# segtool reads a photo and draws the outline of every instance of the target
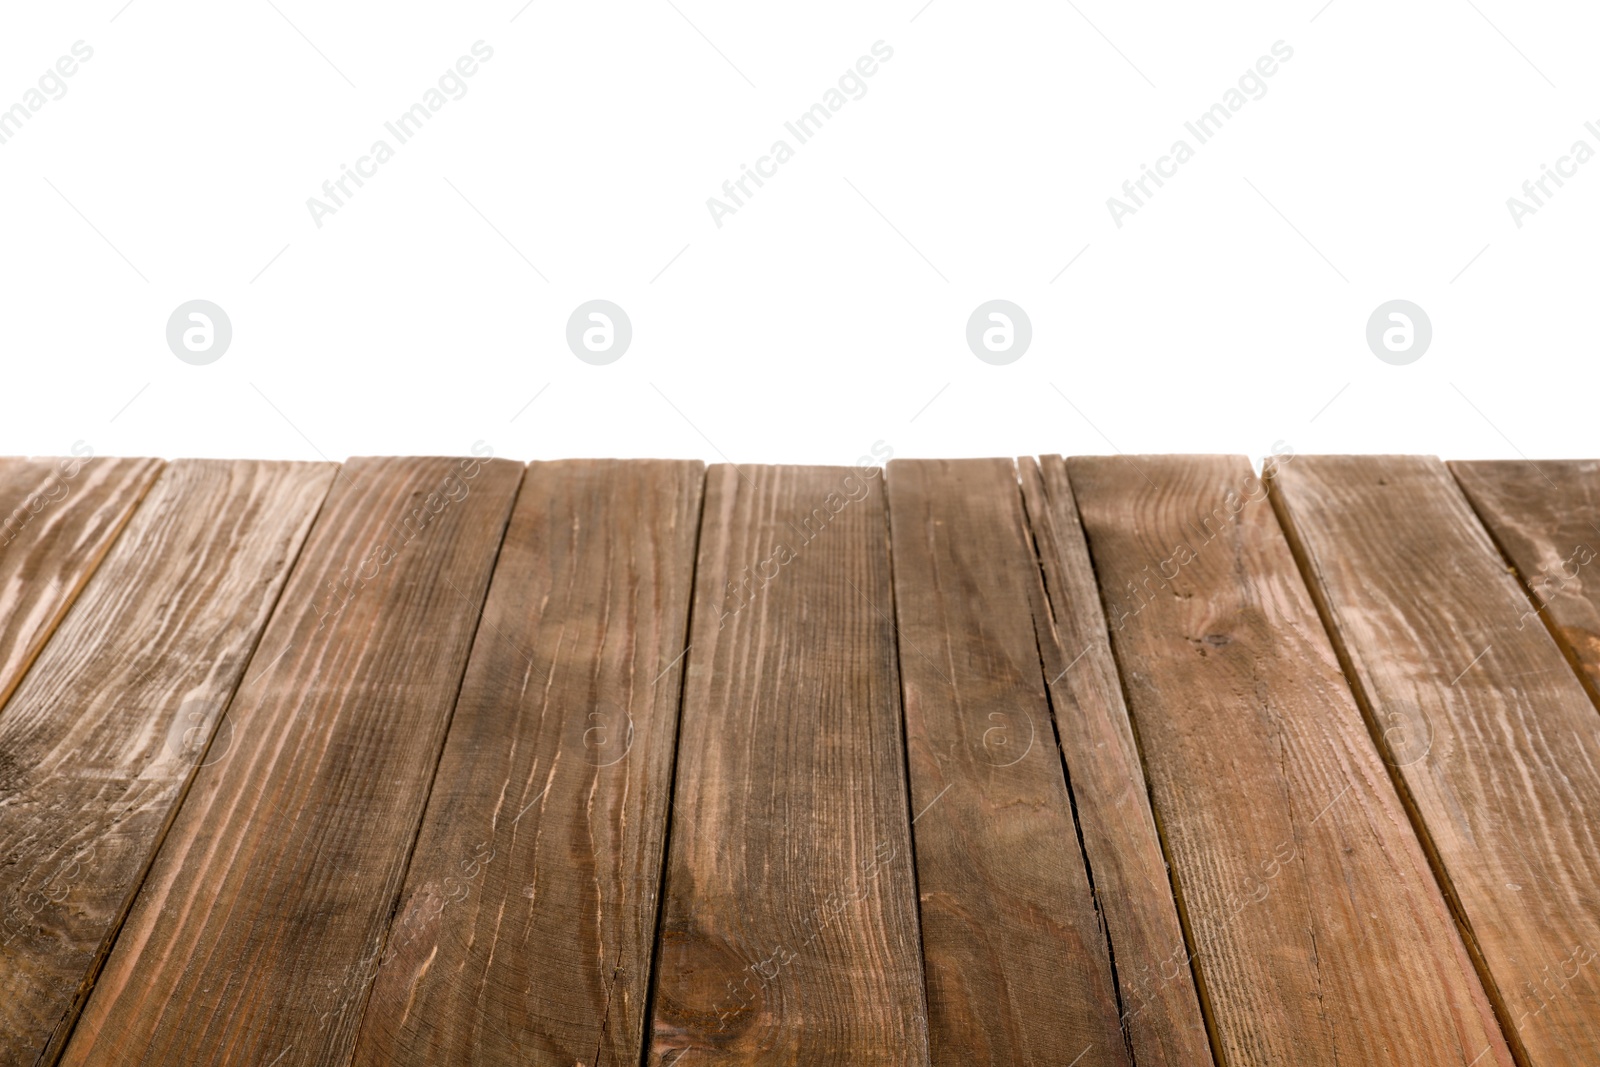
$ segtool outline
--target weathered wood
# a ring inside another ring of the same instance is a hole
[[[652,1064],[927,1064],[928,1051],[903,753],[886,522],[879,477],[851,469],[713,466],[708,472],[684,694],[661,940],[654,990]]]
[[[1000,460],[893,460],[886,476],[912,805],[932,1064],[941,1065],[1078,1064],[1082,1067],[1130,1067],[1104,933],[1095,907],[1052,724],[1032,614],[1040,604],[1038,565],[1025,533],[1014,464]]]
[[[162,462],[150,459],[117,459],[74,456],[56,459],[0,459],[0,709],[4,705],[161,470]]]
[[[1125,1067],[1341,1063],[1564,1067],[1600,1061],[1600,720],[1600,462],[1455,464],[1405,457],[1288,460],[1269,505],[1242,460],[1175,458],[1045,460],[896,462],[883,492],[875,473],[811,468],[714,468],[704,500],[698,463],[572,461],[532,466],[447,460],[369,460],[333,465],[0,459],[0,702],[0,872],[0,1065],[97,1064],[610,1064],[1049,1063]]]
[[[1275,477],[1280,487],[1273,495],[1371,721],[1380,730],[1454,905],[1486,970],[1506,1032],[1531,1067],[1576,1067],[1600,1060],[1600,832],[1600,724],[1582,686],[1546,629],[1527,616],[1531,601],[1507,568],[1443,464],[1427,457],[1298,457]]]
[[[63,1063],[236,1064],[254,1067],[346,1063],[352,1053],[360,1012],[379,961],[522,468],[506,461],[428,459],[353,459],[340,471],[227,715],[233,742],[226,759],[204,766],[193,783],[66,1049]]]
[[[1519,573],[1531,601],[1516,623],[1520,627],[1538,624],[1541,613],[1595,702],[1600,702],[1600,460],[1524,462],[1520,461],[1456,462],[1448,465],[1494,540]]]
[[[656,914],[704,468],[699,462],[566,461],[531,465],[505,539],[386,952],[365,1011],[354,1063],[374,1066],[494,1063],[637,1065],[641,1061],[645,1001],[656,928]]]
[[[250,657],[334,472],[331,465],[181,460],[167,468],[17,691],[0,723],[0,903],[0,1064],[48,1063],[65,1037],[202,755],[228,743],[212,733]]]
[[[1069,771],[1079,829],[1102,916],[1108,930],[1122,1006],[1122,1021],[1139,1067],[1196,1067],[1211,1063],[1213,1057],[1161,843],[1150,807],[1143,767],[1124,701],[1092,565],[1063,459],[1046,455],[1036,464],[1030,457],[1019,461],[1021,485],[1049,599],[1034,614],[1041,658],[1050,688],[1059,743]]]
[[[1163,832],[1214,1027],[1228,1065],[1379,1063],[1425,1067],[1512,1064],[1487,997],[1356,704],[1263,491],[1242,457],[1140,457],[1135,470],[1115,458],[1069,459],[1068,468],[1095,564]]]

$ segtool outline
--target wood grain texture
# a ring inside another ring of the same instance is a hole
[[[507,532],[402,898],[363,1021],[354,1062],[361,1065],[591,1064],[636,1067],[640,1063],[661,869],[704,469],[700,462],[566,461],[531,465]]]
[[[49,1063],[66,1034],[237,684],[332,477],[332,465],[181,460],[167,468],[17,691],[0,726],[0,948],[0,1064]]]
[[[162,469],[160,460],[73,457],[53,459],[0,459],[0,710]]]
[[[1525,616],[1531,605],[1441,462],[1423,457],[1300,457],[1278,474],[1275,499],[1373,723],[1380,728],[1454,903],[1486,967],[1507,1035],[1532,1067],[1574,1067],[1600,1060],[1600,822],[1600,722],[1582,686],[1546,629]]]
[[[1032,614],[1041,603],[1039,568],[1027,538],[1012,460],[893,460],[886,475],[912,805],[932,1063],[936,1065],[1078,1064],[1082,1067],[1130,1067],[1104,933],[1095,906],[1052,723]]]
[[[880,477],[852,469],[716,466],[708,471],[684,694],[661,941],[654,990],[652,1064],[927,1064],[927,1038],[907,802],[886,523]]]
[[[1079,829],[1114,958],[1122,1008],[1122,1021],[1139,1067],[1198,1067],[1212,1062],[1213,1056],[1166,864],[1150,805],[1141,759],[1123,696],[1093,569],[1064,461],[1058,455],[1018,461],[1021,484],[1048,598],[1034,614],[1041,659],[1048,679],[1060,746],[1070,774]]]
[[[232,730],[232,749],[198,773],[65,1051],[64,1064],[157,1063],[288,1067],[346,1063],[401,885],[522,468],[507,461],[428,459],[352,459],[339,473],[225,720]]]
[[[1511,1065],[1491,1007],[1356,704],[1260,484],[1242,457],[1141,457],[1072,459],[1067,466],[1100,580],[1115,645],[1213,1023],[1229,1067],[1258,1064]]]
[[[1494,540],[1518,572],[1531,602],[1517,621],[1520,627],[1536,624],[1541,614],[1595,702],[1600,702],[1600,460],[1454,462],[1448,466]]]

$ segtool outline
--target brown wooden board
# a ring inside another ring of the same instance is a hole
[[[1058,455],[1018,461],[1021,484],[1048,598],[1034,614],[1041,659],[1048,679],[1060,746],[1069,771],[1079,829],[1102,916],[1109,933],[1121,1001],[1122,1020],[1139,1067],[1194,1067],[1211,1063],[1213,1057],[1159,836],[1152,814],[1138,748],[1125,705],[1092,566],[1064,462]]]
[[[927,1037],[907,801],[886,520],[879,475],[851,468],[710,467],[699,547],[653,1008],[653,1064],[927,1064]]]
[[[0,1018],[0,1064],[48,1063],[64,1038],[196,768],[205,754],[226,747],[226,737],[213,741],[214,729],[245,668],[333,474],[332,465],[188,460],[168,466],[15,694],[0,724]]]
[[[5,703],[161,470],[162,462],[150,459],[121,459],[74,456],[54,459],[0,459],[0,708]]]
[[[1582,686],[1547,630],[1526,615],[1531,605],[1444,466],[1435,458],[1383,457],[1298,457],[1277,475],[1279,508],[1373,726],[1381,735],[1462,922],[1483,963],[1507,1033],[1531,1067],[1573,1067],[1600,1063],[1600,722]]]
[[[1106,941],[1094,904],[1052,723],[1032,614],[1039,601],[1039,569],[1026,533],[1012,460],[892,460],[887,475],[896,610],[912,803],[932,1064],[958,1066],[1045,1063],[1103,1067],[1133,1063],[1122,1033]]]
[[[1229,1066],[1371,1064],[1462,1067],[1512,1063],[1465,947],[1361,716],[1264,493],[1245,459],[1232,457],[1075,458],[1068,465],[1106,610],[1211,1019]]]
[[[70,1064],[236,1064],[256,1067],[346,1063],[353,1049],[361,1009],[382,951],[522,469],[506,460],[353,459],[340,471],[224,722],[232,730],[230,751],[198,773],[61,1061]]]
[[[517,1063],[639,1065],[656,914],[704,468],[699,462],[565,461],[531,465],[506,535],[385,956],[365,1011],[354,1063],[366,1065]]]
[[[1455,462],[1448,465],[1488,531],[1519,574],[1532,601],[1518,620],[1519,627],[1534,625],[1542,615],[1590,693],[1591,699],[1600,702],[1600,461],[1528,461]]]

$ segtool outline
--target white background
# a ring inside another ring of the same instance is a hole
[[[83,441],[97,453],[312,458],[381,453],[465,453],[480,439],[506,457],[667,456],[758,462],[850,463],[880,440],[899,457],[1126,452],[1420,452],[1455,457],[1596,456],[1593,304],[1600,159],[1584,167],[1519,230],[1505,202],[1600,122],[1593,6],[1495,1],[1185,4],[892,2],[751,5],[706,0],[352,5],[107,1],[10,7],[0,39],[0,107],[12,106],[79,39],[95,54],[0,150],[3,454],[64,454]],[[1294,57],[1143,209],[1116,228],[1105,201],[1161,154],[1279,39]],[[720,230],[705,203],[758,156],[880,39],[894,58]],[[356,158],[480,39],[494,57],[319,230],[305,202]],[[633,346],[613,365],[589,366],[566,349],[565,322],[578,303],[597,297],[618,302],[633,319]],[[965,346],[965,320],[982,300],[1015,300],[1032,317],[1033,346],[1009,366],[983,364]],[[1419,303],[1433,320],[1432,348],[1407,367],[1380,363],[1364,342],[1368,314],[1393,297]],[[233,321],[232,348],[208,367],[181,363],[165,345],[169,313],[193,297],[218,302]]]

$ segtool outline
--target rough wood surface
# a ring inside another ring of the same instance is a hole
[[[381,954],[522,468],[502,460],[354,459],[341,469],[225,720],[233,733],[229,753],[199,771],[65,1051],[64,1064],[266,1065],[344,1064],[351,1054],[362,1005]]]
[[[886,523],[880,477],[852,469],[713,466],[708,473],[686,675],[659,958],[654,987],[652,1064],[927,1064],[927,1038],[907,802]]]
[[[1484,963],[1506,1032],[1532,1067],[1575,1067],[1600,1061],[1600,821],[1600,727],[1593,705],[1548,631],[1525,616],[1531,605],[1442,463],[1426,457],[1299,457],[1275,477],[1282,491],[1273,493],[1372,721],[1379,726],[1454,902]]]
[[[530,1063],[637,1066],[641,1060],[645,1004],[656,926],[656,914],[704,468],[699,462],[567,461],[531,465],[507,532],[385,956],[364,1014],[354,1063],[371,1066]]]
[[[1541,614],[1595,701],[1600,703],[1600,460],[1531,461],[1457,462],[1448,465],[1489,532],[1519,574],[1531,601],[1517,623],[1522,627],[1537,624]]]
[[[0,1064],[48,1063],[63,1040],[186,787],[212,740],[213,730],[237,684],[332,477],[332,465],[182,460],[167,468],[16,692],[0,728]]]
[[[1057,455],[1019,460],[1019,474],[1048,598],[1034,614],[1042,662],[1050,687],[1059,742],[1069,772],[1084,850],[1111,945],[1121,1000],[1122,1020],[1139,1067],[1197,1067],[1212,1063],[1212,1053],[1157,828],[1151,812],[1143,768],[1122,692],[1093,569],[1064,461]]]
[[[536,1064],[625,1067],[894,1065],[1588,1067],[1600,1061],[1600,562],[1600,461],[1444,465],[1418,457],[1284,458],[1269,499],[1243,460],[1217,457],[898,461],[891,471],[659,462],[373,459],[326,465],[93,459],[0,460],[0,700],[0,841],[0,1066],[163,1064],[249,1067]]]
[[[1130,1067],[1105,938],[1093,899],[1052,723],[1032,614],[1040,603],[1039,568],[1026,533],[1012,460],[893,460],[887,474],[896,610],[912,803],[932,1064],[957,1066],[1038,1063]]]
[[[0,459],[0,709],[89,578],[160,471],[160,460],[98,458],[73,456],[56,459]]]
[[[1464,945],[1353,698],[1265,495],[1244,459],[1223,457],[1074,458],[1067,464],[1103,592],[1113,637],[1211,1015],[1228,1065],[1386,1064],[1431,1067],[1512,1063]]]

